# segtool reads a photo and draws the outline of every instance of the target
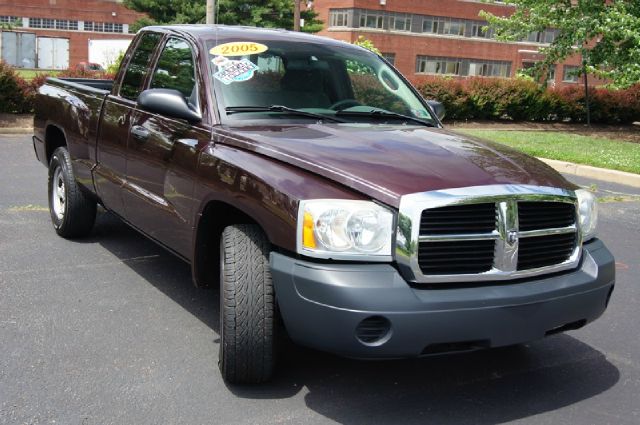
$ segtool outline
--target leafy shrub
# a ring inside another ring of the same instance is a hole
[[[31,80],[27,81],[18,75],[13,67],[0,60],[0,112],[9,113],[29,113],[33,112],[34,101],[38,90],[51,75],[46,73],[39,73]],[[82,78],[105,79],[113,79],[115,75],[104,72],[94,71],[68,69],[55,76],[66,78]]]
[[[30,87],[28,83],[16,73],[14,69],[3,61],[0,61],[0,112],[9,113],[26,113],[31,111],[31,106],[29,93]]]
[[[100,79],[114,79],[116,75],[103,71],[98,71],[83,69],[70,69],[65,70],[58,74],[57,77],[64,78],[77,78]]]
[[[574,85],[556,89],[546,89],[531,80],[518,78],[512,79],[472,78],[465,80],[456,80],[445,77],[424,77],[416,82],[424,98],[441,101],[446,109],[448,118],[460,120],[476,119],[484,120],[545,121],[561,121],[582,122],[586,120],[585,94],[582,86]],[[626,124],[640,120],[640,84],[624,90],[612,90],[604,88],[589,88],[591,119],[593,123],[614,124]]]
[[[115,75],[118,71],[124,58],[125,52],[126,51],[122,51],[117,57],[114,61],[114,62],[107,65],[106,69],[106,73]]]
[[[396,96],[384,89],[377,77],[374,75],[369,74],[349,73],[354,93],[354,99],[359,103],[365,105],[374,105],[377,107],[398,113],[405,114],[410,114],[406,104]]]
[[[468,92],[465,90],[461,81],[450,78],[428,77],[422,79],[417,83],[423,96],[427,99],[432,99],[437,100],[444,105],[448,119],[456,119],[461,120],[468,119],[472,116],[473,104]]]

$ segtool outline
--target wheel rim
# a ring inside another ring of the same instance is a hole
[[[64,217],[66,204],[66,191],[65,184],[61,167],[58,166],[55,170],[53,176],[51,194],[53,211],[57,218],[61,221]]]

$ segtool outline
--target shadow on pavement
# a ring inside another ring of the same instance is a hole
[[[73,241],[83,243],[98,243],[110,252],[143,278],[217,333],[219,329],[218,295],[216,290],[205,290],[196,288],[192,282],[190,265],[178,258],[127,225],[111,213],[100,212],[96,220],[96,224],[90,237]]]
[[[595,396],[614,386],[620,377],[619,371],[602,353],[565,333],[532,344],[470,353],[411,360],[385,361],[359,361],[346,359],[288,344],[284,347],[274,381],[260,386],[228,387],[236,396],[248,399],[280,399],[292,397],[303,391],[307,407],[322,415],[342,424],[402,424],[421,423],[444,424],[495,424],[528,417],[565,407]],[[101,244],[147,281],[218,333],[218,291],[196,289],[192,284],[189,266],[133,230],[110,214],[100,214],[93,236],[83,242]]]
[[[258,387],[229,387],[239,397],[260,399],[283,398],[290,397],[306,387],[305,403],[309,408],[330,419],[343,424],[495,424],[528,417],[571,405],[592,397],[614,386],[621,376],[618,370],[603,354],[569,335],[558,335],[532,344],[470,353],[411,360],[383,361],[360,361],[345,359],[298,347],[291,346],[281,359],[274,382]]]

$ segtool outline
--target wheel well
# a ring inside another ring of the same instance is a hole
[[[45,151],[47,162],[48,163],[54,151],[59,147],[66,146],[66,139],[64,133],[57,127],[51,125],[47,127],[45,135]]]
[[[228,204],[218,201],[212,201],[207,204],[203,211],[198,224],[196,237],[193,275],[196,286],[201,287],[211,287],[217,284],[219,276],[219,241],[224,228],[230,225],[237,224],[257,224],[257,222],[240,210]]]

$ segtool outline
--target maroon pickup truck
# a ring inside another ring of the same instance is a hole
[[[359,47],[325,38],[277,30],[196,25],[145,28],[136,36],[113,82],[49,78],[36,99],[34,147],[38,159],[49,168],[49,203],[54,230],[65,239],[85,236],[93,229],[97,203],[192,265],[195,285],[220,287],[220,369],[227,382],[256,383],[271,378],[276,359],[276,341],[284,332],[296,343],[354,358],[390,358],[413,357],[518,344],[583,326],[599,317],[607,307],[615,283],[614,258],[595,234],[597,217],[594,196],[578,188],[543,163],[501,145],[465,137],[442,129],[440,104],[427,102],[386,60]]]

